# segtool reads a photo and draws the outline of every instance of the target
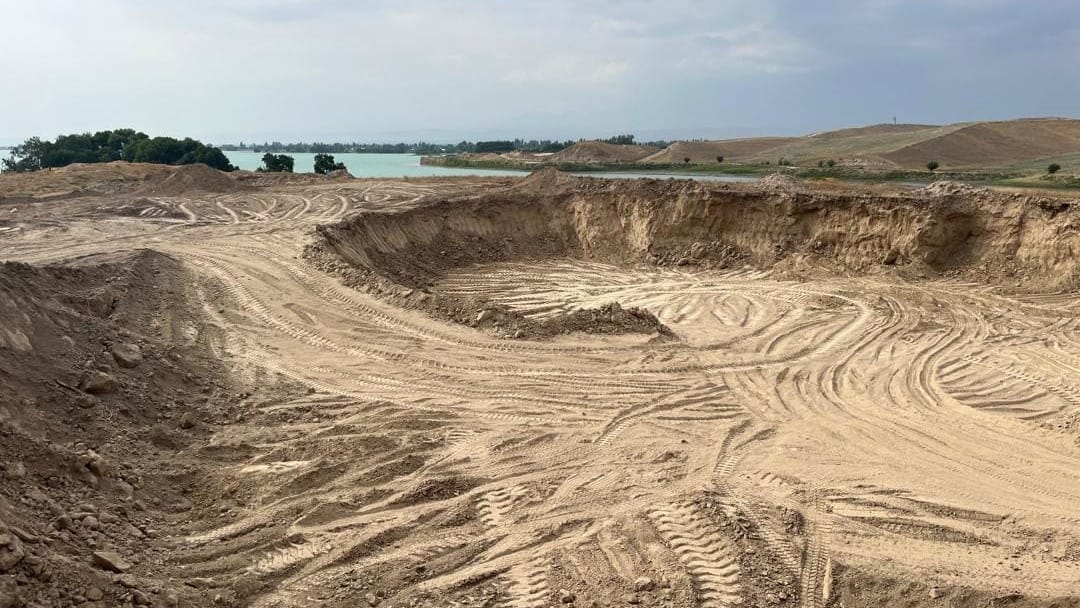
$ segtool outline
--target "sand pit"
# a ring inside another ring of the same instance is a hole
[[[101,195],[1,206],[0,257],[30,264],[4,267],[21,325],[0,334],[0,395],[11,401],[36,389],[27,369],[102,371],[116,382],[115,393],[90,395],[76,376],[54,394],[69,396],[83,420],[79,440],[122,472],[101,471],[97,487],[64,467],[36,468],[30,448],[11,456],[28,470],[0,477],[0,589],[44,605],[485,606],[1080,606],[1080,366],[1074,202],[942,186],[892,196],[859,189],[819,192],[803,183],[769,182],[760,186],[573,179],[552,172],[526,179],[339,180],[285,183],[228,192]],[[61,443],[67,396],[22,404],[0,427],[21,441]],[[159,418],[124,417],[132,402],[147,402],[159,366],[175,366]],[[109,524],[68,526],[83,501],[107,511]],[[139,342],[144,359],[131,369],[110,353],[113,341]],[[115,573],[93,552],[114,551],[131,567]],[[56,362],[65,334],[82,346],[72,361]],[[119,271],[114,257],[138,250],[134,276]],[[82,315],[98,314],[92,334],[70,336]],[[87,292],[67,293],[57,277],[80,275]],[[142,487],[108,495],[108,486],[135,475]],[[77,579],[40,574],[76,564]],[[23,423],[27,411],[51,420],[55,427]],[[100,426],[106,422],[137,443],[117,441]],[[46,334],[26,330],[50,318]]]

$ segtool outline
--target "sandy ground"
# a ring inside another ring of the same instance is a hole
[[[0,205],[0,259],[39,264],[149,247],[181,262],[196,277],[194,313],[216,337],[187,336],[229,365],[236,382],[256,389],[235,420],[215,425],[180,457],[213,454],[191,499],[198,509],[175,515],[158,572],[211,589],[220,604],[244,606],[575,605],[752,606],[1050,604],[1074,606],[1080,587],[1080,385],[1080,302],[1071,291],[1012,297],[997,286],[941,277],[908,282],[889,275],[820,274],[800,279],[746,262],[723,267],[618,265],[570,256],[459,265],[432,279],[424,292],[450,298],[484,300],[534,320],[614,302],[652,312],[678,339],[661,340],[650,334],[596,335],[578,332],[542,341],[512,338],[435,317],[379,289],[350,288],[303,253],[317,238],[313,228],[362,213],[406,210],[430,198],[491,193],[506,182],[426,179],[280,185],[248,191],[167,196],[98,196]]]

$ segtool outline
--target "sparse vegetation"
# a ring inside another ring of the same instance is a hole
[[[938,162],[936,161],[929,161],[926,166],[928,170],[932,172],[937,170],[940,166]]]
[[[1061,170],[1061,165],[1057,163],[1051,163],[1047,168],[1047,173],[1051,175],[1055,174]]]
[[[292,173],[294,169],[294,158],[288,155],[280,154],[266,153],[262,158],[263,166],[256,170],[260,172],[285,172]]]
[[[314,157],[314,172],[317,174],[326,174],[340,170],[346,170],[344,163],[339,162],[335,162],[333,155],[327,154],[316,154]]]
[[[836,163],[837,162],[833,159],[829,159],[826,163],[827,167],[831,168],[835,167]]]

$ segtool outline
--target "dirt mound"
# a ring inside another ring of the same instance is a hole
[[[0,383],[0,566],[0,604],[23,606],[118,605],[184,598],[203,606],[209,599],[202,592],[167,582],[161,566],[168,549],[158,539],[170,513],[185,511],[184,464],[172,458],[176,448],[189,442],[198,432],[183,430],[178,423],[183,416],[210,420],[214,415],[204,410],[204,399],[223,388],[222,369],[190,345],[161,339],[162,331],[189,318],[179,297],[186,279],[175,260],[145,250],[132,254],[86,258],[74,265],[38,267],[8,262],[0,266]]]
[[[228,174],[209,167],[203,164],[195,164],[175,167],[164,177],[154,176],[134,191],[134,194],[164,196],[175,196],[187,193],[225,193],[238,191],[240,187]]]
[[[11,198],[55,198],[85,194],[113,194],[131,191],[146,181],[165,179],[171,172],[171,166],[118,161],[107,163],[83,164],[78,163],[59,168],[26,173],[0,173],[0,199]]]
[[[550,156],[549,160],[555,162],[590,163],[603,163],[636,162],[660,150],[656,147],[637,145],[622,145],[591,141],[577,143]]]
[[[140,194],[144,195],[175,196],[190,192],[204,192],[223,193],[236,191],[241,188],[227,173],[221,172],[202,164],[179,166],[117,161],[109,163],[75,164],[60,168],[26,173],[7,173],[0,175],[0,199],[39,199],[60,198],[83,195]]]
[[[788,175],[781,173],[772,173],[758,181],[758,186],[763,189],[778,192],[795,192],[802,189],[802,183],[798,180]]]
[[[511,191],[525,195],[533,195],[544,194],[551,195],[571,189],[580,184],[582,179],[560,171],[552,167],[548,167],[534,172],[511,187]]]

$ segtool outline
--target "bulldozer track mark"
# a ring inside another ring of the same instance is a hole
[[[704,608],[720,608],[740,605],[741,600],[741,587],[739,581],[739,566],[729,542],[722,538],[705,517],[697,512],[694,504],[676,503],[652,510],[648,514],[661,536],[675,553],[691,575],[696,586],[700,605]]]

